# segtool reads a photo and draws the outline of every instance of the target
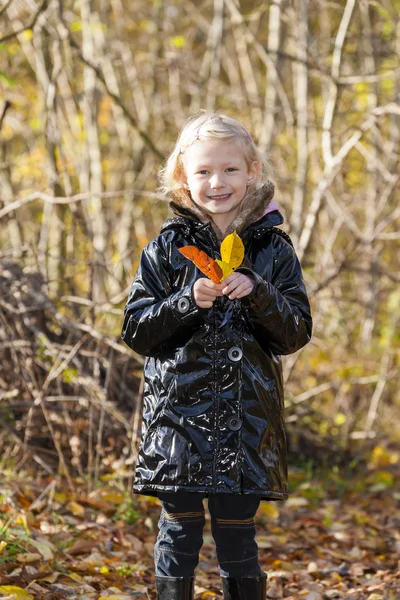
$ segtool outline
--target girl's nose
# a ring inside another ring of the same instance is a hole
[[[225,187],[225,184],[222,177],[220,175],[216,174],[215,174],[211,177],[210,184],[211,188],[214,189],[219,189]]]

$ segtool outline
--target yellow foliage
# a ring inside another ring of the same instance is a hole
[[[234,233],[227,235],[221,243],[220,250],[222,260],[216,259],[217,264],[220,266],[223,272],[222,280],[231,274],[235,269],[239,267],[243,260],[244,256],[244,246],[240,237],[235,231]]]
[[[399,453],[390,453],[385,447],[377,445],[379,446],[375,446],[371,453],[369,464],[373,467],[378,468],[386,466],[390,464],[396,464],[400,459]]]
[[[242,241],[240,237],[235,232],[225,237],[221,244],[220,250],[221,252],[221,257],[223,261],[230,264],[233,270],[239,267],[243,260],[244,256],[244,246]]]
[[[125,500],[125,499],[124,495],[116,491],[114,492],[115,491],[102,495],[102,499],[105,501],[110,503],[114,505],[118,505],[122,504]]]
[[[340,412],[336,414],[334,420],[335,425],[339,425],[337,426],[343,425],[346,421],[346,415]]]
[[[222,270],[223,273],[221,281],[222,281],[227,277],[233,272],[232,266],[230,264],[223,261],[219,259],[216,259],[217,264],[219,265]]]
[[[69,510],[75,515],[78,516],[84,516],[84,510],[83,506],[74,501],[72,501],[68,503],[67,508]]]
[[[268,519],[275,520],[279,519],[279,510],[275,505],[274,503],[262,502],[259,508],[259,512],[264,516],[268,518]]]
[[[309,376],[306,376],[304,381],[305,385],[306,388],[310,388],[316,386],[317,384],[317,379],[316,377],[312,375],[307,375]]]
[[[8,600],[34,600],[34,597],[21,588],[17,586],[9,585],[0,586],[0,593],[5,594]]]
[[[179,35],[171,38],[170,42],[173,47],[179,49],[183,47],[184,47],[186,41],[184,36],[180,35]]]
[[[32,29],[26,29],[21,35],[24,40],[28,41],[32,39],[33,37],[33,33]]]
[[[73,21],[70,26],[72,32],[78,32],[82,31],[83,28],[82,21]]]

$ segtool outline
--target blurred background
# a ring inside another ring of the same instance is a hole
[[[256,0],[134,0],[77,0],[3,0],[0,10],[0,463],[3,470],[65,476],[70,483],[76,475],[89,482],[115,473],[130,487],[139,437],[143,357],[137,356],[120,340],[123,310],[143,246],[158,234],[161,223],[171,215],[166,200],[156,193],[157,173],[186,119],[202,107],[230,114],[244,124],[272,164],[278,204],[302,265],[313,311],[314,333],[310,344],[294,355],[284,357],[288,438],[291,464],[354,468],[359,464],[390,465],[400,461],[399,332],[400,302],[399,271],[400,1]]]

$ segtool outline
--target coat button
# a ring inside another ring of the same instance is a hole
[[[236,416],[232,416],[228,418],[226,422],[227,426],[231,431],[235,431],[239,430],[242,426],[242,419]]]
[[[231,347],[228,351],[228,357],[230,360],[235,362],[241,360],[243,353],[241,349],[239,347],[235,346],[233,347]]]
[[[189,310],[190,304],[189,300],[187,298],[183,297],[179,299],[177,305],[179,312],[184,313],[185,313]]]

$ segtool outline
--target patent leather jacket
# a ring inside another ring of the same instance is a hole
[[[273,210],[255,220],[247,219],[239,233],[245,245],[245,261],[238,270],[253,276],[255,283],[253,291],[246,298],[230,300],[227,296],[217,297],[211,309],[200,309],[193,299],[192,286],[202,273],[177,250],[184,245],[194,245],[218,259],[220,243],[210,222],[200,221],[195,213],[175,206],[174,210],[179,216],[166,220],[160,234],[144,248],[124,311],[122,338],[134,351],[145,356],[142,434],[136,469],[133,492],[156,496],[159,491],[189,491],[207,493],[259,494],[265,500],[283,500],[287,498],[287,471],[283,381],[280,355],[294,353],[310,341],[312,330],[310,307],[298,259],[288,237],[275,227],[284,221],[278,210]]]

